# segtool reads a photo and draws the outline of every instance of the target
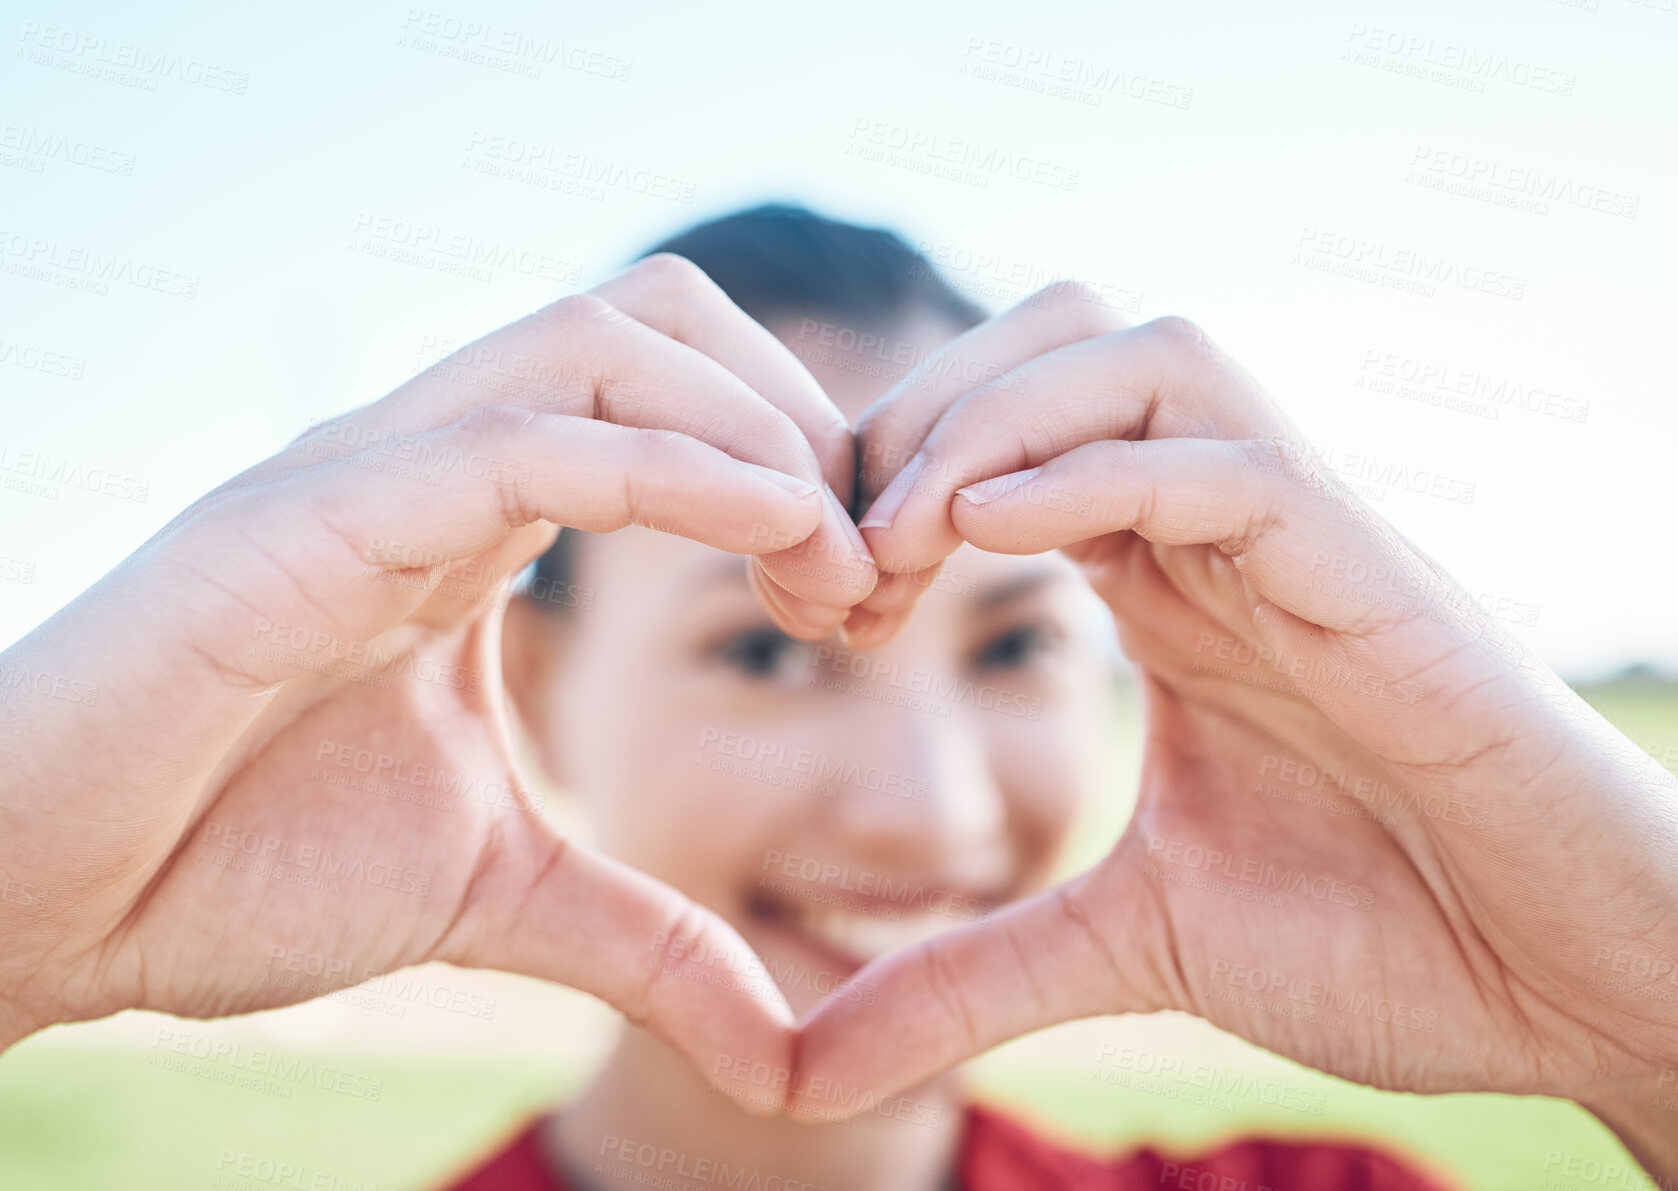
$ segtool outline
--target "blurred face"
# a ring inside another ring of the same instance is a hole
[[[600,847],[716,911],[740,931],[800,1015],[865,962],[897,946],[974,920],[1044,884],[1099,759],[1107,659],[1092,598],[1073,566],[1058,555],[1005,558],[964,546],[950,559],[900,636],[879,651],[852,653],[837,639],[803,643],[779,633],[748,589],[744,560],[682,539],[634,527],[579,542],[575,583],[592,594],[592,608],[555,612],[522,600],[507,618],[508,678],[523,719],[554,778],[587,799]],[[887,349],[845,350],[798,318],[773,327],[852,420],[903,373],[897,343],[917,361],[957,329],[923,317],[884,334]],[[719,957],[718,963],[743,970],[742,957]]]

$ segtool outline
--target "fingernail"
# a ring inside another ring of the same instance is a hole
[[[1042,467],[1036,467],[1031,469],[999,476],[965,488],[959,489],[957,495],[964,497],[972,504],[981,505],[1001,497],[1028,482],[1041,473]]]
[[[869,528],[889,529],[892,523],[924,469],[927,461],[923,452],[917,452],[879,496],[858,525],[858,529]]]
[[[778,586],[765,570],[761,557],[753,556],[752,565],[756,570],[760,597],[771,606],[772,611],[778,613],[783,620],[789,622],[794,621],[782,597]]]
[[[755,580],[759,596],[778,618],[777,622],[784,631],[801,640],[811,640],[827,636],[833,629],[832,621],[835,616],[842,617],[845,613],[840,610],[829,610],[812,604],[784,590],[770,574],[761,556],[754,556],[752,564],[756,571]],[[816,608],[819,619],[813,620],[799,608]]]
[[[858,528],[830,485],[826,488],[830,510],[857,554],[872,566],[876,563]]]
[[[799,498],[805,498],[814,494],[817,490],[816,485],[800,478],[766,467],[752,463],[740,461],[740,465],[750,469],[769,482]]]

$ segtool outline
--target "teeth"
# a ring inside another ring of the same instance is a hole
[[[868,915],[829,907],[804,907],[796,914],[799,927],[829,949],[865,962],[889,951],[916,943],[959,926],[963,922],[946,916],[922,912],[904,913],[895,918],[886,916],[893,912],[884,906],[879,914]]]

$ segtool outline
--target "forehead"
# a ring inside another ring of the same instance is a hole
[[[870,405],[941,346],[961,332],[962,328],[937,315],[916,311],[900,321],[882,326],[859,324],[828,315],[793,316],[769,320],[767,327],[798,357],[834,403],[853,424]]]

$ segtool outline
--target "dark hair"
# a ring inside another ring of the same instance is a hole
[[[915,310],[933,311],[965,329],[986,317],[984,311],[949,285],[926,258],[894,231],[832,220],[798,205],[766,204],[710,220],[671,237],[642,254],[665,252],[681,255],[700,267],[740,308],[760,323],[791,314],[826,314],[848,319],[873,329],[892,324]]]
[[[801,206],[775,203],[757,206],[704,222],[668,238],[640,254],[671,253],[686,257],[708,275],[736,305],[760,324],[793,315],[826,315],[872,331],[889,327],[917,311],[936,313],[964,330],[984,319],[985,311],[951,286],[927,258],[894,231],[830,219]],[[578,603],[573,585],[575,531],[564,530],[536,564],[535,580],[526,594],[560,609]]]

